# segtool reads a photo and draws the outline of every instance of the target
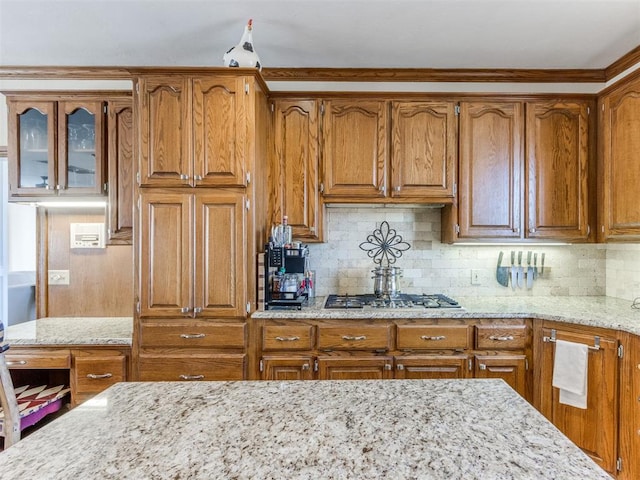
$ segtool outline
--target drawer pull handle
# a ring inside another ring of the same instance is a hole
[[[200,380],[205,378],[204,374],[190,375],[181,374],[180,376],[179,374],[179,378],[183,380]]]
[[[514,337],[512,335],[506,336],[497,336],[493,335],[489,337],[490,340],[499,341],[510,341],[514,340]]]
[[[309,371],[310,369],[310,365],[307,363],[306,363],[302,365],[302,370],[305,371]]]
[[[402,364],[398,364],[397,366],[397,370],[401,371],[404,370],[404,365]]]
[[[430,336],[424,335],[420,337],[422,338],[420,339],[426,340],[430,340],[437,341],[446,339],[446,336],[441,335],[437,336]]]
[[[196,339],[203,338],[207,335],[203,333],[196,333],[194,334],[180,334],[180,337],[184,339]]]
[[[21,360],[17,361],[6,361],[7,366],[11,366],[18,365],[22,366],[23,365],[27,365],[28,362],[25,360]]]
[[[355,336],[347,335],[343,335],[342,338],[343,340],[352,341],[359,341],[366,340],[367,337],[365,335]]]
[[[276,341],[283,342],[297,341],[301,339],[300,338],[299,336],[295,336],[285,337],[284,337],[279,336],[275,337]]]
[[[114,375],[111,373],[97,374],[89,373],[91,374],[87,374],[87,378],[92,379],[101,379],[110,378]]]

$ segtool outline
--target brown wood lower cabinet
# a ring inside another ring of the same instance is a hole
[[[277,380],[281,381],[288,380],[309,380],[313,379],[313,371],[314,359],[311,357],[273,356],[269,355],[262,358],[260,366],[262,380]]]
[[[128,377],[128,352],[123,350],[103,349],[99,350],[91,349],[73,350],[73,364],[70,379],[73,401],[76,405],[90,398],[116,383],[126,381]]]
[[[360,357],[332,356],[318,356],[317,361],[318,380],[380,380],[393,378],[393,358],[389,356],[364,356]]]
[[[536,400],[538,409],[568,437],[605,470],[613,474],[616,472],[617,450],[618,396],[618,378],[619,362],[618,339],[606,330],[546,322],[539,329],[536,335],[536,339],[539,355],[536,359],[537,367],[535,386],[537,391]],[[588,392],[587,409],[582,409],[560,403],[559,398],[559,390],[552,385],[555,350],[555,339],[584,344],[590,346],[588,362],[587,388]]]
[[[185,352],[187,353],[171,354],[162,353],[154,354],[140,354],[138,359],[139,381],[188,381],[237,380],[243,380],[245,376],[245,370],[246,356],[242,354],[215,354],[195,352]]]
[[[496,355],[475,355],[475,363],[474,378],[500,378],[504,380],[524,398],[528,398],[527,389],[528,362],[526,355],[511,355],[500,354]]]
[[[415,356],[403,356],[395,358],[396,370],[395,368],[395,379],[461,379],[469,377],[469,367],[470,357],[467,355],[417,355]]]
[[[624,333],[621,338],[621,342],[624,348],[624,355],[622,360],[620,376],[620,418],[618,423],[619,431],[619,448],[620,468],[618,474],[618,480],[636,480],[640,478],[640,336]]]

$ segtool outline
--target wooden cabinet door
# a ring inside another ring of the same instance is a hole
[[[133,108],[131,99],[123,99],[121,100],[108,100],[107,105],[108,116],[107,123],[108,147],[107,151],[108,161],[108,213],[107,217],[108,225],[108,236],[109,244],[132,244],[134,180],[135,170],[133,144]]]
[[[318,366],[318,379],[323,380],[372,380],[393,379],[393,358],[386,356],[354,357],[334,357],[322,356],[317,358]]]
[[[219,316],[232,317],[242,317],[246,315],[247,289],[247,277],[245,217],[245,195],[241,193],[223,191],[207,192],[202,191],[195,194],[195,283],[194,312],[196,316],[211,317]]]
[[[408,356],[396,357],[396,364],[395,379],[462,379],[468,377],[467,373],[469,369],[469,357],[466,355],[422,355],[418,356]]]
[[[531,102],[526,104],[526,134],[527,218],[525,236],[529,238],[552,239],[560,239],[570,241],[586,241],[590,236],[589,217],[590,211],[589,196],[595,193],[589,191],[590,150],[589,145],[589,105],[585,102]]]
[[[499,355],[475,355],[475,370],[474,374],[475,378],[499,378],[504,380],[516,391],[524,398],[527,398],[527,371],[528,363],[525,355],[497,354]]]
[[[624,356],[622,362],[620,381],[620,406],[619,437],[619,456],[622,461],[622,467],[617,476],[617,480],[632,480],[640,478],[640,437],[640,336],[624,333],[622,340],[624,347]]]
[[[56,189],[59,195],[72,195],[103,194],[106,180],[103,155],[104,151],[104,101],[82,101],[64,101],[58,102],[58,169]]]
[[[193,174],[193,184],[197,186],[246,186],[245,158],[247,154],[247,131],[245,77],[223,77],[197,77],[193,79],[193,111],[192,118],[194,161]]]
[[[272,210],[270,216],[272,224],[281,223],[284,215],[288,216],[288,224],[292,226],[293,238],[309,241],[320,241],[322,233],[322,211],[320,207],[319,188],[319,138],[318,105],[316,100],[276,100],[274,104],[275,116],[275,144],[274,157],[271,163],[269,183],[272,189],[272,199],[269,203]]]
[[[179,317],[191,314],[192,302],[193,269],[192,250],[193,196],[159,189],[141,194],[140,207],[140,220],[141,224],[140,235],[140,317]],[[227,251],[226,256],[234,253]]]
[[[383,101],[344,99],[323,101],[322,141],[324,196],[366,197],[371,198],[386,196],[387,132],[387,103]]]
[[[460,170],[459,189],[459,238],[518,238],[522,237],[521,224],[523,205],[522,182],[523,138],[523,124],[522,105],[518,102],[460,102],[459,166]]]
[[[34,102],[26,101],[8,100],[9,117],[8,122],[9,193],[12,198],[18,198],[26,196],[44,196],[56,194],[57,176],[57,158],[58,152],[56,146],[57,103],[52,101],[42,101]]]
[[[640,205],[637,194],[637,189],[640,184],[640,168],[638,168],[638,153],[640,149],[640,81],[639,78],[624,88],[604,97],[601,104],[602,111],[600,153],[601,163],[599,170],[601,172],[603,189],[601,199],[601,241],[619,240],[640,241]]]
[[[313,379],[313,369],[312,371],[313,359],[309,357],[274,356],[266,356],[262,358],[260,367],[262,380],[276,380],[280,381],[293,380],[309,380]]]
[[[457,119],[455,113],[455,103],[446,101],[434,101],[430,102],[392,102],[391,129],[391,196],[396,197],[425,198],[453,198],[456,173],[455,169],[457,157]]]
[[[155,77],[151,76],[137,78],[136,94],[137,98],[136,103],[137,111],[140,184],[146,186],[175,186],[190,185],[192,176],[190,109],[190,91],[188,77]]]
[[[581,409],[559,403],[559,389],[552,387],[555,343],[541,341],[542,355],[540,359],[540,372],[535,376],[539,379],[540,411],[557,427],[606,471],[614,474],[616,467],[616,446],[618,414],[618,391],[617,386],[618,372],[617,339],[600,337],[600,350],[590,350],[588,356],[587,409]],[[595,341],[593,335],[556,330],[556,339],[593,346]],[[542,328],[542,339],[552,337],[551,329]]]

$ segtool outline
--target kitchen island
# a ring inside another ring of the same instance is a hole
[[[501,380],[399,380],[391,381],[256,382],[138,383],[118,383],[0,454],[0,471],[4,480],[83,478],[88,479],[303,479],[318,478],[349,479],[492,479],[607,479],[611,478],[522,398]]]

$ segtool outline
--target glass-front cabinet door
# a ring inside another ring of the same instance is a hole
[[[10,191],[11,195],[27,196],[54,195],[57,183],[56,172],[57,156],[55,132],[56,110],[57,102],[29,102],[17,101],[9,103],[9,177]]]
[[[103,190],[104,180],[102,155],[103,151],[103,101],[87,102],[63,101],[58,103],[58,164],[57,173],[58,183],[56,187],[59,195],[100,194]]]

